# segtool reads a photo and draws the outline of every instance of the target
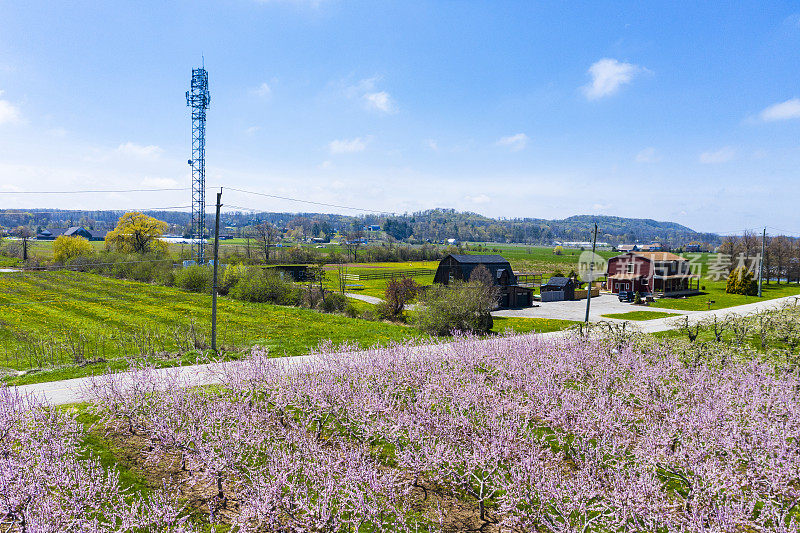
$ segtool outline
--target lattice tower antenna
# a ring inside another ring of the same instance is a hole
[[[205,210],[205,143],[206,111],[210,105],[210,94],[208,86],[208,72],[203,68],[193,69],[190,90],[186,92],[187,106],[192,107],[192,157],[188,162],[192,168],[192,257],[199,264],[204,263]]]

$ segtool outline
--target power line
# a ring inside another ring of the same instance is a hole
[[[91,190],[80,190],[58,191],[0,191],[0,194],[83,194],[106,193],[122,193],[145,192],[183,191],[190,190],[190,188],[185,187],[183,188],[166,188],[144,189],[119,189],[115,190],[107,189],[103,190],[99,189]]]
[[[235,191],[247,194],[251,194],[266,197],[309,204],[341,209],[345,209],[369,213],[380,214],[389,214],[395,216],[394,212],[366,209],[357,207],[307,200],[271,194],[226,187],[226,190]]]
[[[796,232],[792,232],[775,227],[771,226],[767,226],[767,228],[775,230],[782,233],[785,236],[800,236],[800,233]]]
[[[85,213],[111,211],[117,211],[121,212],[128,211],[166,211],[178,209],[186,209],[192,207],[189,205],[184,205],[182,206],[148,207],[144,208],[110,209],[56,209],[37,211],[17,209],[6,210],[0,209],[0,216],[7,215],[43,214],[58,214],[59,212],[76,213]]]

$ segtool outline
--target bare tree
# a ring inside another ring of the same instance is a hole
[[[740,251],[743,252],[746,258],[754,257],[760,250],[761,243],[760,242],[760,238],[754,233],[750,231],[744,231],[740,243]]]
[[[347,234],[344,245],[348,253],[351,257],[351,262],[357,262],[357,254],[358,250],[363,243],[364,235],[362,230],[358,229]]]
[[[488,287],[494,287],[495,283],[491,273],[487,267],[483,264],[479,264],[478,266],[473,269],[469,276],[469,281],[473,282],[477,282],[482,284]]]
[[[348,269],[346,263],[340,262],[337,266],[337,276],[339,291],[342,296],[344,296],[346,291],[347,284],[348,278]]]
[[[28,261],[28,240],[34,236],[33,231],[27,226],[19,226],[12,231],[14,235],[21,239],[22,243],[22,256],[23,261]]]
[[[779,285],[783,276],[787,277],[787,284],[789,275],[788,268],[792,252],[792,244],[790,240],[784,236],[778,236],[770,239],[768,250],[775,270],[774,276]]]
[[[254,226],[253,229],[255,236],[261,246],[264,257],[264,261],[268,264],[270,257],[269,253],[271,247],[276,243],[279,232],[277,228],[268,222],[263,222]]]

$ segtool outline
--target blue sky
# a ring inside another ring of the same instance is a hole
[[[318,0],[232,0],[215,2],[0,2],[0,192],[16,191],[189,186],[190,123],[184,97],[193,69],[205,56],[212,96],[207,138],[208,184],[401,213],[435,207],[450,207],[494,216],[558,218],[587,213],[674,220],[699,230],[729,232],[764,226],[800,233],[800,195],[797,188],[800,148],[800,7],[797,2],[680,3],[526,2],[402,2]],[[0,194],[1,207],[139,208],[188,205],[188,192],[73,195],[68,197]],[[268,210],[309,211],[317,208],[229,191],[223,196],[226,203]]]

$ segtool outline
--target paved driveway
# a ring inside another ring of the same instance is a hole
[[[581,321],[585,320],[586,299],[577,301],[545,302],[537,302],[539,307],[500,310],[491,314],[495,316],[512,317],[562,319],[563,320]],[[692,314],[697,311],[686,311],[654,308],[626,303],[619,302],[618,296],[609,294],[603,294],[592,298],[590,308],[590,321],[609,320],[601,316],[607,314],[622,313],[645,310],[662,311],[679,314]]]

